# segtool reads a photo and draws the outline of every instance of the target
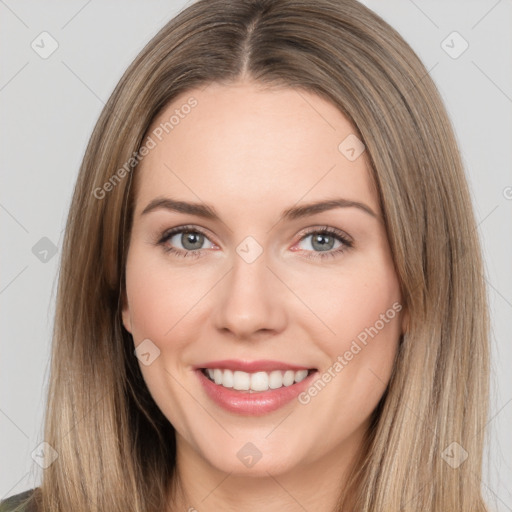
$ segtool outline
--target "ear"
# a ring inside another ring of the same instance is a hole
[[[123,325],[128,332],[132,335],[132,326],[130,310],[125,290],[123,290],[121,295],[122,313],[122,321]]]

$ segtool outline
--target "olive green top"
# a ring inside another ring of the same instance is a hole
[[[13,495],[2,501],[0,501],[0,512],[33,512],[36,510],[31,502],[30,498],[31,498],[35,489],[30,489],[19,494]]]

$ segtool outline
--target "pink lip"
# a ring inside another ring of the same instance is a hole
[[[257,392],[239,391],[227,388],[216,384],[206,377],[199,368],[195,371],[208,397],[219,406],[230,412],[242,415],[251,416],[261,416],[272,412],[284,406],[293,400],[310,385],[312,380],[318,372],[313,372],[300,382],[287,387],[282,387],[278,389],[261,392]],[[279,368],[283,369],[283,365]],[[241,369],[239,365],[237,368]]]
[[[231,360],[221,360],[209,362],[195,366],[195,369],[202,369],[206,368],[213,369],[228,369],[234,371],[238,370],[250,373],[254,373],[260,371],[264,371],[269,372],[275,370],[291,370],[296,371],[313,369],[310,367],[301,366],[297,365],[293,365],[277,361],[267,360],[253,361]]]

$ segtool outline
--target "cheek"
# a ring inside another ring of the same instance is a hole
[[[130,311],[130,316],[132,324],[132,334],[136,344],[144,338],[149,338],[158,344],[158,341],[162,336],[166,329],[164,322],[167,317],[168,322],[172,320],[169,316],[169,311],[172,311],[172,304],[169,304],[172,296],[164,291],[167,287],[164,279],[155,279],[155,271],[150,268],[143,272],[138,269],[127,272],[127,292]]]
[[[335,334],[319,337],[318,345],[326,356],[318,377],[300,397],[300,403],[305,405],[305,410],[313,411],[318,423],[336,427],[326,430],[321,440],[315,440],[317,450],[326,450],[341,437],[348,437],[364,425],[379,402],[390,378],[401,332],[402,305],[399,284],[393,268],[376,261],[370,265],[352,266],[350,273],[332,273],[322,295],[318,289],[307,298],[315,305],[315,312]]]
[[[148,338],[161,351],[150,365],[139,364],[145,382],[153,398],[162,412],[178,431],[185,432],[193,431],[193,427],[190,423],[190,397],[181,385],[175,384],[186,382],[188,377],[186,367],[180,363],[191,339],[196,337],[194,330],[200,324],[194,320],[194,305],[198,303],[201,293],[200,286],[190,282],[190,273],[170,269],[161,258],[155,258],[150,254],[134,250],[127,263],[126,284],[133,340],[136,346]]]
[[[326,356],[319,377],[325,376],[330,391],[322,394],[328,408],[328,400],[336,400],[346,412],[346,417],[363,418],[371,412],[380,398],[390,377],[401,332],[402,302],[399,283],[392,263],[380,254],[379,257],[359,261],[350,266],[350,270],[330,273],[324,280],[316,280],[314,287],[304,279],[301,288],[303,296],[310,289],[307,299],[318,319],[329,328],[330,333],[317,337],[318,345]]]
[[[174,329],[184,321],[188,320],[187,315],[201,299],[204,295],[208,288],[206,283],[207,277],[198,272],[190,272],[170,267],[161,256],[135,249],[128,262],[127,267],[126,285],[132,326],[132,334],[136,343],[145,338],[150,338],[158,345],[165,344],[165,340],[171,337]]]
[[[377,336],[387,338],[397,331],[393,327],[399,324],[397,317],[402,307],[400,303],[401,299],[397,282],[394,278],[387,279],[378,274],[367,272],[359,278],[355,274],[338,286],[339,293],[333,303],[333,309],[336,308],[337,314],[332,311],[330,318],[339,339],[344,341],[357,339],[364,344],[368,337],[373,338]]]
[[[401,303],[400,287],[393,267],[379,259],[350,266],[345,270],[321,274],[317,273],[313,282],[310,275],[298,278],[296,291],[311,308],[316,317],[329,329],[330,333],[321,337],[326,352],[336,357],[340,352],[348,349],[352,340],[359,339],[362,343],[371,335],[375,338],[377,330],[380,338],[393,338],[395,334],[399,334]]]

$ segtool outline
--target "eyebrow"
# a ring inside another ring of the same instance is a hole
[[[294,220],[312,215],[337,208],[355,207],[373,217],[378,218],[377,214],[367,205],[357,201],[349,200],[342,198],[335,198],[327,200],[315,202],[299,206],[295,206],[285,210],[281,214],[280,221],[285,220]],[[212,220],[220,220],[219,216],[216,212],[215,208],[207,204],[201,203],[195,203],[175,200],[170,198],[162,197],[157,197],[150,202],[141,213],[141,216],[156,210],[163,209],[197,216]]]

